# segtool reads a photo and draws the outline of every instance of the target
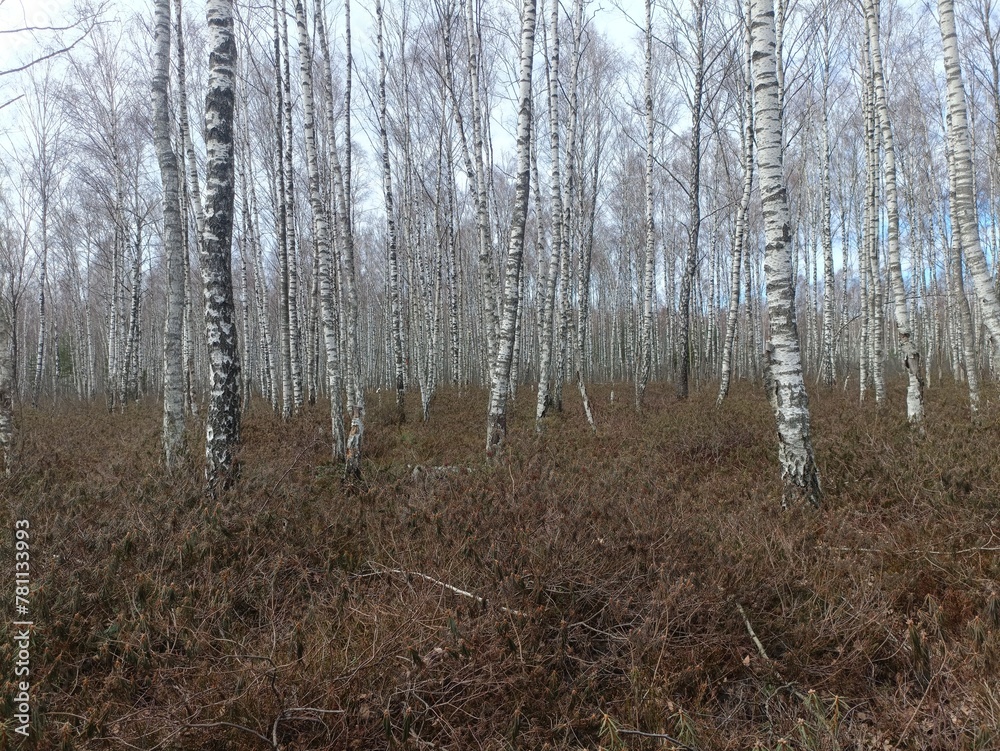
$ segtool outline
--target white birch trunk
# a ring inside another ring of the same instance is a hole
[[[822,117],[820,134],[822,237],[824,277],[822,340],[820,375],[823,383],[828,387],[832,387],[836,380],[836,368],[834,356],[834,318],[835,284],[832,243],[832,224],[830,166],[831,160],[829,130],[829,94],[831,74],[831,24],[829,0],[823,0],[821,25],[822,29],[821,49],[822,69]]]
[[[696,32],[696,44],[694,65],[694,89],[691,102],[692,130],[689,156],[690,180],[688,188],[689,210],[688,242],[686,259],[681,282],[680,301],[680,347],[676,389],[677,398],[684,399],[688,398],[691,349],[691,298],[697,267],[701,218],[700,205],[701,131],[704,67],[704,36],[705,10],[703,0],[694,0]]]
[[[43,177],[40,184],[41,202],[41,254],[39,276],[39,329],[36,353],[35,369],[32,390],[32,406],[37,409],[47,354],[48,320],[46,293],[48,282],[47,266],[48,262],[48,211],[49,197],[47,181]],[[41,169],[45,169],[44,164]]]
[[[956,230],[955,169],[952,147],[946,143],[946,153],[949,194],[949,204],[952,214],[952,238],[949,244],[942,221],[941,230],[943,247],[948,255],[947,274],[948,290],[951,301],[950,309],[952,321],[953,341],[953,371],[957,379],[959,373],[958,362],[964,362],[966,379],[969,395],[971,413],[975,417],[979,410],[980,401],[979,372],[975,349],[975,331],[967,297],[964,290],[964,283],[962,263],[961,233]]]
[[[775,18],[773,0],[753,0],[751,25],[755,107],[755,137],[757,145],[761,195],[766,237],[766,255],[765,266],[769,324],[768,365],[769,396],[776,415],[779,450],[779,461],[784,489],[782,502],[785,507],[803,501],[817,506],[820,499],[819,477],[813,456],[808,398],[805,390],[795,312],[795,293],[791,270],[791,247],[792,235],[783,168],[783,139],[775,51]]]
[[[646,153],[645,157],[645,219],[644,223],[645,247],[644,262],[642,272],[642,320],[639,339],[640,350],[635,388],[635,409],[641,412],[645,390],[650,377],[652,353],[654,276],[655,272],[655,250],[653,200],[653,154],[654,144],[653,131],[654,119],[652,95],[652,0],[645,0],[645,52],[644,85]]]
[[[742,144],[743,189],[734,227],[729,292],[729,304],[727,314],[725,339],[723,349],[719,392],[716,403],[719,407],[727,396],[732,376],[733,353],[740,301],[740,273],[747,244],[749,208],[752,195],[754,136],[753,87],[751,61],[750,8],[747,0],[745,11],[745,39],[744,102]]]
[[[559,55],[558,0],[553,0],[551,23],[552,40],[548,45],[545,70],[546,75],[550,141],[550,173],[552,229],[552,236],[547,270],[540,280],[539,365],[539,379],[536,403],[536,430],[540,430],[541,422],[552,404],[551,361],[554,333],[554,313],[560,258],[563,247],[563,211],[562,180],[560,166],[561,159],[559,131],[558,87]],[[539,260],[540,269],[543,263]]]
[[[492,363],[496,353],[499,320],[497,312],[497,283],[494,277],[490,227],[487,178],[484,157],[484,141],[482,124],[484,115],[481,103],[479,70],[480,58],[478,26],[473,9],[473,0],[465,0],[468,59],[472,108],[473,154],[475,164],[476,218],[478,232],[481,293],[483,303],[487,348],[487,363]]]
[[[284,174],[284,186],[286,193],[286,219],[285,228],[287,263],[287,284],[289,349],[293,406],[293,412],[298,413],[303,403],[302,330],[300,310],[297,238],[294,207],[295,201],[293,151],[294,136],[293,131],[289,40],[285,7],[285,0],[281,0],[281,11],[280,15],[283,55],[279,63],[283,69],[282,75],[284,116],[284,151],[281,156]]]
[[[350,216],[351,197],[346,192],[346,183],[337,146],[336,133],[334,129],[333,99],[329,97],[326,116],[328,127],[328,154],[331,168],[336,220],[335,235],[341,249],[342,272],[341,289],[346,299],[346,319],[344,345],[347,356],[347,383],[348,403],[351,413],[351,426],[344,451],[346,476],[355,479],[360,478],[362,457],[364,425],[364,397],[359,340],[359,318],[355,260],[354,238]],[[330,51],[321,13],[317,13],[317,30],[319,34],[325,60],[324,75],[327,91],[333,91],[332,73],[330,69]],[[331,269],[331,277],[335,278],[336,269]],[[334,393],[330,398],[339,398],[339,393]],[[350,111],[345,116],[350,119]],[[334,445],[339,445],[339,438]]]
[[[383,192],[386,214],[389,269],[389,288],[392,337],[392,347],[396,396],[396,418],[399,425],[405,421],[404,392],[404,360],[401,329],[401,318],[400,285],[396,227],[389,148],[386,85],[386,60],[384,48],[384,27],[382,2],[376,0],[377,40],[379,67],[378,96],[378,113],[380,137]]]
[[[184,394],[183,332],[184,296],[183,239],[181,230],[180,181],[177,158],[170,140],[169,80],[171,35],[170,0],[156,0],[155,11],[154,71],[152,85],[154,116],[154,139],[163,187],[163,210],[164,220],[163,239],[167,271],[167,294],[164,330],[163,373],[163,417],[162,438],[166,467],[172,470],[182,452],[185,427]]]
[[[212,493],[231,482],[235,471],[234,451],[240,436],[239,362],[237,346],[230,258],[232,241],[234,190],[234,164],[233,137],[236,49],[233,27],[233,0],[207,0],[209,69],[205,108],[206,151],[205,230],[202,247],[206,334],[209,356],[210,398],[206,427],[206,472],[209,489]]]
[[[954,190],[955,194],[953,218],[960,237],[965,259],[973,279],[977,298],[992,346],[992,355],[995,360],[1000,339],[1000,304],[981,244],[979,229],[979,219],[974,186],[974,174],[965,89],[963,82],[953,0],[938,0],[939,21],[942,39],[947,86],[947,100],[950,119],[949,128],[954,164]]]
[[[297,24],[303,104],[305,140],[310,197],[316,243],[320,305],[326,360],[327,383],[330,393],[331,410],[332,448],[335,458],[339,456],[338,434],[343,435],[343,414],[337,380],[333,377],[339,367],[339,334],[336,323],[330,273],[332,262],[329,222],[326,205],[322,195],[315,122],[315,108],[312,78],[313,58],[303,0],[294,0]]]
[[[486,447],[488,458],[497,458],[507,438],[507,414],[511,367],[519,305],[520,277],[522,272],[525,228],[530,188],[530,145],[532,98],[531,86],[535,28],[535,0],[523,0],[520,46],[519,102],[517,126],[517,157],[516,190],[505,276],[503,317],[492,375]]]
[[[867,24],[877,111],[881,131],[885,162],[884,176],[887,213],[888,255],[888,264],[893,294],[895,322],[904,366],[908,376],[907,407],[907,416],[910,424],[921,424],[924,412],[923,383],[920,367],[920,356],[913,339],[902,271],[899,246],[899,214],[896,175],[896,163],[892,124],[890,118],[882,62],[876,0],[863,0]],[[924,269],[917,269],[915,273],[922,274]]]
[[[287,230],[290,220],[286,197],[284,161],[285,147],[285,129],[283,123],[285,117],[283,76],[281,61],[283,60],[277,0],[272,0],[272,20],[275,63],[274,114],[274,128],[277,145],[274,168],[277,181],[273,197],[276,214],[277,249],[279,266],[279,353],[282,387],[282,418],[289,419],[294,412],[294,380],[292,366],[293,359],[291,325],[291,314],[293,303],[290,292],[289,249]]]

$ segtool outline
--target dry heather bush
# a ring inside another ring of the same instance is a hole
[[[497,466],[483,466],[483,392],[441,392],[428,423],[394,424],[391,397],[371,396],[364,482],[347,486],[329,455],[326,407],[317,405],[287,424],[257,403],[246,417],[241,479],[218,504],[203,500],[198,464],[165,478],[158,460],[159,411],[151,404],[113,415],[96,406],[66,405],[22,413],[21,468],[0,487],[8,519],[27,517],[32,523],[34,747],[77,749],[693,748],[698,749],[995,749],[1000,747],[1000,542],[994,537],[1000,482],[1000,422],[994,405],[972,426],[958,386],[929,390],[927,436],[916,436],[905,426],[898,383],[889,409],[879,413],[837,390],[813,394],[815,446],[827,497],[823,510],[780,512],[772,415],[757,390],[742,384],[717,412],[712,388],[676,404],[665,386],[650,388],[643,418],[594,385],[599,433],[591,434],[572,395],[538,438],[532,428],[530,391],[519,394],[509,449]],[[0,663],[11,664],[10,621],[0,624]],[[16,744],[7,705],[1,745]],[[470,470],[412,474],[414,465]],[[3,561],[11,561],[11,535],[4,535]],[[3,700],[14,694],[5,668]]]

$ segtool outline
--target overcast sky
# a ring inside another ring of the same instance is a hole
[[[52,31],[72,22],[80,14],[76,10],[82,0],[0,0],[0,33],[0,48],[0,70],[10,70],[38,57],[48,50],[65,47],[80,37],[80,30]],[[630,54],[640,54],[637,24],[644,22],[644,0],[590,0],[587,9],[591,28],[607,36],[614,45]],[[499,165],[503,164],[506,155],[513,150],[516,113],[512,103],[515,91],[501,93],[493,118],[493,135]],[[352,0],[356,63],[363,65],[373,33],[373,0]],[[111,25],[119,24],[137,14],[153,18],[152,0],[83,0],[92,4],[103,5],[102,20]],[[0,148],[8,152],[19,148],[23,108],[15,105],[0,108]],[[0,106],[15,99],[24,92],[24,80],[20,75],[0,76]],[[342,22],[342,0],[328,0],[335,28]],[[204,0],[185,0],[185,12],[191,14],[203,13]],[[356,130],[357,136],[365,140],[364,127]],[[247,5],[249,0],[236,0],[238,7]],[[569,0],[563,0],[564,12],[568,11]],[[390,8],[395,0],[386,0]],[[16,33],[8,33],[13,29],[23,29]],[[354,119],[363,114],[355,112]]]

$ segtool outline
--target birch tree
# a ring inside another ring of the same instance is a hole
[[[552,215],[552,234],[547,271],[539,258],[540,271],[539,288],[539,379],[536,403],[536,430],[540,427],[542,421],[552,403],[551,364],[554,333],[554,314],[560,259],[564,248],[563,223],[564,212],[561,169],[559,98],[559,57],[558,0],[553,0],[549,30],[543,25],[543,35],[547,43],[545,51],[546,98],[549,122],[550,180]]]
[[[183,447],[185,424],[184,401],[183,321],[184,307],[184,273],[180,202],[180,179],[177,156],[172,147],[170,135],[170,113],[168,93],[171,38],[170,0],[157,0],[155,7],[155,51],[152,87],[154,115],[154,137],[163,190],[163,241],[167,271],[167,298],[164,328],[163,367],[163,425],[162,440],[167,468],[173,468]]]
[[[473,143],[472,148],[475,167],[476,221],[478,236],[481,293],[483,303],[487,362],[492,363],[497,351],[498,322],[497,303],[497,284],[494,278],[492,254],[492,242],[489,217],[488,184],[484,151],[486,145],[483,130],[484,114],[481,101],[480,66],[481,40],[473,0],[464,0],[471,98]]]
[[[820,166],[821,172],[820,189],[824,282],[821,363],[820,370],[821,380],[828,387],[832,386],[837,378],[834,357],[834,322],[835,282],[833,256],[830,164],[831,157],[829,117],[830,109],[829,97],[832,70],[831,49],[832,22],[830,10],[830,0],[822,0],[821,36],[820,40],[821,50],[821,103],[822,111],[820,141]]]
[[[49,265],[52,210],[60,180],[60,161],[63,157],[64,127],[61,109],[57,106],[55,74],[50,65],[46,64],[30,72],[30,89],[25,110],[30,122],[28,143],[29,148],[31,187],[37,199],[38,223],[38,333],[31,395],[33,407],[37,407],[49,356],[49,326],[51,319],[49,293]]]
[[[333,308],[335,303],[333,298],[331,280],[332,255],[330,241],[330,224],[326,205],[322,194],[315,120],[315,103],[313,85],[313,57],[303,0],[295,0],[295,8],[298,37],[304,116],[304,128],[309,188],[318,263],[320,309],[326,358],[327,380],[331,404],[331,427],[334,438],[333,451],[336,457],[341,447],[337,445],[338,429],[342,436],[343,418],[338,379],[332,376],[339,368],[339,333]]]
[[[955,354],[953,369],[956,377],[959,373],[958,354],[965,365],[965,379],[969,390],[970,411],[974,417],[978,414],[980,403],[979,377],[975,347],[975,332],[968,300],[964,287],[963,257],[960,232],[954,229],[957,225],[957,205],[955,197],[955,168],[953,148],[948,139],[945,145],[950,216],[953,229],[950,242],[944,230],[944,222],[940,222],[942,246],[946,253],[946,281],[951,298],[952,328],[960,344],[952,348]]]
[[[350,183],[345,177],[337,145],[333,99],[332,95],[328,98],[326,115],[328,142],[327,154],[332,174],[331,178],[336,231],[335,236],[339,244],[346,301],[345,332],[347,372],[347,402],[351,417],[351,427],[345,443],[345,474],[351,478],[360,478],[361,471],[364,425],[364,385],[360,363],[359,310],[357,289],[354,233],[351,220],[351,196],[348,191]],[[317,15],[317,28],[326,62],[323,71],[327,92],[334,92],[329,44],[321,11]],[[330,397],[336,400],[338,392],[334,391]],[[340,444],[340,437],[336,436],[335,446]],[[344,116],[349,120],[352,114],[348,111]],[[349,143],[345,148],[350,152]]]
[[[691,100],[692,131],[689,152],[690,181],[688,187],[688,201],[689,217],[687,250],[681,283],[679,316],[680,322],[679,363],[676,388],[677,398],[684,399],[688,397],[691,347],[691,295],[697,269],[701,220],[700,194],[701,190],[701,126],[703,115],[703,97],[705,66],[705,33],[706,13],[704,0],[693,0],[695,33],[694,59],[691,63],[692,67],[694,89]]]
[[[920,424],[923,419],[923,382],[920,367],[920,355],[913,340],[903,278],[899,246],[899,211],[896,178],[896,160],[892,126],[888,105],[881,53],[877,0],[863,0],[867,26],[877,110],[884,151],[885,167],[884,174],[887,214],[888,262],[893,295],[895,321],[904,367],[908,375],[907,416],[911,424]]]
[[[389,149],[386,86],[386,59],[384,47],[384,26],[382,0],[376,0],[377,40],[379,67],[378,92],[378,116],[380,137],[383,193],[385,203],[389,272],[390,311],[392,332],[392,349],[396,395],[397,422],[401,423],[405,421],[404,395],[404,360],[401,332],[400,282],[396,230]]]
[[[814,461],[810,429],[810,415],[803,377],[801,355],[796,320],[794,283],[791,273],[791,245],[793,236],[783,169],[783,133],[776,60],[775,15],[773,0],[751,0],[751,16],[752,60],[755,108],[754,134],[758,152],[760,190],[766,235],[765,266],[769,327],[767,350],[768,395],[775,413],[777,423],[779,464],[784,488],[782,503],[784,508],[802,501],[818,507],[820,500],[819,474]]]
[[[741,164],[743,171],[742,192],[734,226],[732,245],[732,258],[729,289],[729,303],[726,321],[726,330],[723,350],[719,393],[717,399],[717,406],[722,404],[728,393],[732,376],[733,351],[736,340],[736,329],[739,311],[741,283],[741,271],[749,237],[749,212],[752,195],[753,177],[754,126],[753,87],[750,18],[750,0],[747,0],[744,10],[744,72],[742,150]]]
[[[207,91],[205,101],[205,125],[207,158],[205,196],[205,233],[203,238],[201,259],[204,290],[206,337],[209,355],[210,397],[206,425],[206,474],[209,490],[213,494],[231,482],[235,469],[234,451],[240,439],[241,409],[239,394],[240,378],[231,268],[231,255],[235,185],[234,166],[234,123],[236,48],[233,30],[233,0],[207,0],[209,67]]]
[[[533,64],[536,8],[535,0],[523,0],[521,22],[517,138],[517,163],[515,181],[515,195],[505,275],[503,316],[498,338],[496,357],[492,370],[491,389],[488,417],[486,450],[488,458],[497,458],[506,440],[508,401],[510,390],[510,377],[520,299],[525,229],[530,189],[530,155],[532,116],[532,70]]]
[[[652,365],[653,309],[655,262],[655,245],[653,215],[653,184],[654,136],[653,131],[654,119],[652,93],[652,0],[645,0],[645,49],[644,86],[645,118],[645,213],[645,251],[642,275],[642,322],[640,332],[640,349],[635,389],[635,406],[637,411],[641,411],[645,390],[649,380]],[[684,389],[686,393],[686,373]]]
[[[939,22],[942,39],[947,87],[947,100],[949,119],[949,138],[952,151],[954,178],[954,206],[953,219],[960,237],[962,250],[973,280],[977,298],[992,345],[991,355],[995,358],[1000,337],[1000,304],[981,244],[979,229],[979,215],[976,202],[972,153],[965,88],[963,81],[954,10],[954,0],[938,0]]]
[[[17,242],[4,217],[0,222],[0,306],[0,459],[3,463],[3,473],[9,476],[14,464],[13,445],[15,433],[13,406],[17,386],[16,379],[17,356],[16,337],[17,307],[22,285],[14,283],[23,269],[24,252],[17,252]],[[6,200],[0,198],[0,212],[6,213]]]

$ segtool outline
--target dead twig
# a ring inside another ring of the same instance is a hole
[[[407,579],[415,577],[436,585],[453,593],[473,600],[485,608],[489,605],[487,599],[474,593],[459,588],[423,573],[383,567],[370,563],[372,570],[377,573],[397,575]],[[502,612],[521,617],[528,617],[526,612],[502,606],[495,606]]]
[[[653,733],[636,730],[617,728],[616,732],[621,735],[632,735],[642,737],[665,740],[686,751],[698,751],[697,749],[667,734],[661,733]]]
[[[763,644],[757,635],[744,609],[738,601],[733,601],[744,621],[747,631],[761,656],[766,662],[771,662],[771,658],[769,657]],[[789,691],[797,698],[804,703],[808,703],[808,697],[789,682],[786,685]],[[781,677],[779,672],[778,676]]]
[[[215,721],[217,722],[191,724],[187,724],[185,728],[204,728],[206,729],[218,727],[228,727],[240,730],[253,735],[268,744],[271,748],[277,750],[279,748],[276,742],[261,733],[250,728],[239,724],[223,721]]]

